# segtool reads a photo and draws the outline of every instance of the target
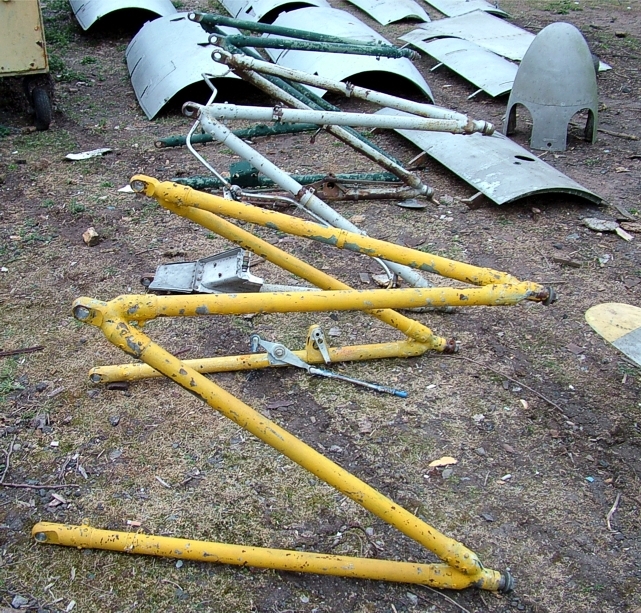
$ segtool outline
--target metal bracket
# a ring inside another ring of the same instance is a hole
[[[310,327],[308,334],[308,344],[311,344],[313,348],[318,350],[320,352],[325,364],[331,363],[331,358],[328,349],[328,344],[326,340],[325,335],[322,329],[319,325],[314,325]]]
[[[187,262],[166,264],[158,267],[151,284],[145,276],[140,280],[153,292],[188,293],[242,293],[259,292],[265,281],[249,272],[249,253],[239,247],[219,254],[200,259],[194,262]]]
[[[386,386],[372,383],[312,366],[300,358],[286,347],[280,343],[274,343],[264,340],[257,334],[250,335],[250,346],[252,352],[256,352],[259,347],[267,351],[269,363],[275,365],[291,365],[306,370],[308,374],[322,376],[328,378],[342,380],[383,393],[388,393],[403,398],[409,396],[407,392]],[[324,335],[320,330],[320,337],[323,337],[321,343],[324,343]],[[315,332],[318,338],[318,329]]]

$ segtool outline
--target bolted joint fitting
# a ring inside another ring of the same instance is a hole
[[[460,348],[460,344],[455,338],[451,338],[446,340],[446,344],[443,350],[443,354],[451,354],[458,353]]]

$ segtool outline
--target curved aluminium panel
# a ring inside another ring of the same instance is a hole
[[[399,37],[399,39],[415,46],[420,42],[437,38],[450,37],[458,38],[472,42],[481,47],[514,61],[521,61],[534,39],[535,35],[513,24],[486,12],[477,10],[460,16],[419,24],[419,28]],[[608,70],[612,67],[600,61],[599,71]]]
[[[519,67],[514,63],[472,42],[457,38],[439,38],[426,42],[418,40],[411,45],[423,51],[493,97],[499,96],[510,91],[512,87]]]
[[[443,19],[420,25],[418,29],[399,37],[403,41],[411,43],[424,40],[443,37],[454,37],[470,41],[497,54],[512,60],[520,61],[534,39],[535,35],[500,18],[479,10],[459,16]]]
[[[83,30],[87,30],[98,20],[109,14],[120,10],[129,9],[139,9],[148,11],[162,17],[177,13],[176,9],[170,0],[69,0],[72,9]]]
[[[493,4],[485,0],[424,0],[430,5],[446,16],[452,17],[472,12],[476,10],[480,10],[502,17],[508,17],[507,13],[496,6],[498,3]]]
[[[415,0],[347,0],[368,14],[382,25],[387,25],[393,22],[409,18],[413,18],[418,19],[424,22],[429,22],[430,18],[423,8],[416,3]]]
[[[349,55],[319,52],[267,49],[267,52],[273,61],[283,66],[341,81],[358,74],[376,72],[390,73],[408,80],[427,96],[430,100],[434,100],[428,84],[414,65],[406,58],[393,59],[389,58],[377,58],[373,56]],[[309,7],[281,14],[275,21],[274,25],[312,31],[356,40],[364,42],[376,41],[391,44],[386,39],[357,18],[342,10],[319,7]],[[324,89],[308,88],[323,95]]]
[[[565,193],[581,197],[598,204],[602,202],[602,198],[582,186],[506,137],[496,132],[491,136],[486,136],[476,133],[469,135],[458,135],[441,132],[433,132],[397,129],[396,131],[499,205],[509,203],[527,196],[548,193]],[[401,111],[385,108],[377,113],[386,115],[405,114]]]
[[[278,8],[282,8],[282,11],[293,10],[305,6],[330,7],[330,4],[325,0],[224,0],[219,0],[232,17],[245,20],[256,21],[260,21],[267,15]]]
[[[202,74],[207,73],[220,78],[239,78],[228,71],[227,67],[212,61],[211,54],[214,47],[208,43],[208,35],[199,24],[188,20],[186,12],[147,22],[130,43],[126,51],[126,59],[133,87],[139,102],[148,118],[152,119],[178,92],[190,85],[202,81]],[[223,28],[229,31],[238,32],[234,29]]]

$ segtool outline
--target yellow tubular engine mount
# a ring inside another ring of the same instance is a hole
[[[391,309],[447,306],[512,305],[525,300],[553,302],[554,291],[536,283],[524,282],[506,273],[461,263],[378,240],[195,191],[190,188],[140,175],[131,180],[133,190],[154,198],[164,207],[253,252],[322,289],[318,292],[182,295],[176,296],[124,295],[107,302],[82,297],[74,302],[73,313],[77,320],[100,328],[108,340],[142,363],[93,368],[90,374],[93,383],[165,375],[214,409],[435,554],[445,563],[425,564],[339,556],[182,539],[42,522],[32,528],[37,542],[133,553],[319,574],[423,584],[438,588],[461,589],[472,586],[493,591],[510,591],[514,585],[510,574],[486,569],[472,550],[444,535],[205,377],[202,373],[263,368],[272,365],[265,353],[181,361],[151,340],[141,329],[141,323],[160,317],[191,317],[226,314],[312,312],[348,310],[365,312],[405,334],[406,341],[328,348],[331,362],[380,358],[420,356],[428,350],[454,351],[453,341],[435,335],[428,327]],[[218,216],[221,215],[263,226],[437,274],[476,286],[461,288],[440,287],[358,291]],[[292,352],[309,364],[323,363],[321,354],[309,342],[304,350]]]

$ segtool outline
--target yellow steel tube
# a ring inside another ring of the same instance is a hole
[[[129,532],[101,530],[85,525],[81,526],[46,522],[39,522],[32,528],[32,535],[37,542],[74,547],[81,549],[90,548],[142,555],[162,556],[187,560],[245,566],[355,578],[421,584],[443,589],[462,589],[470,587],[492,590],[505,589],[506,580],[496,571],[482,569],[475,575],[467,575],[445,564],[423,564],[322,554],[289,550],[255,547],[151,535]]]
[[[456,306],[489,306],[514,305],[526,299],[545,300],[549,290],[531,282],[522,282],[518,284],[491,285],[463,289],[449,288],[408,288],[393,290],[350,290],[340,291],[220,294],[176,295],[167,296],[145,295],[122,295],[109,302],[110,308],[129,321],[145,321],[160,317],[189,317],[205,315],[259,313],[276,313],[354,310],[369,310],[381,308],[408,308],[451,305]],[[74,304],[74,308],[82,303],[100,313],[107,303],[87,298],[79,298]]]
[[[269,261],[324,290],[346,290],[351,289],[348,285],[315,268],[307,263],[210,212],[190,207],[179,206],[161,199],[159,203],[172,212],[188,219]],[[395,311],[386,309],[366,312],[418,342],[428,344],[430,348],[441,351],[449,347],[446,339],[434,335],[429,328],[418,322]]]
[[[342,249],[346,249],[374,257],[379,257],[418,269],[476,285],[483,285],[501,283],[518,283],[518,279],[511,275],[491,269],[478,267],[390,243],[348,231],[324,227],[316,223],[298,219],[286,214],[265,210],[255,206],[235,201],[226,200],[217,196],[198,191],[189,187],[170,182],[160,182],[156,179],[143,175],[135,175],[131,181],[131,187],[138,192],[142,192],[151,197],[185,207],[193,207],[300,236],[326,243]]]
[[[399,341],[388,343],[328,348],[331,362],[360,361],[374,359],[402,357],[416,357],[424,354],[429,346],[411,341]],[[265,368],[275,366],[269,362],[266,353],[183,360],[184,363],[200,373],[210,373],[249,370]],[[163,375],[143,362],[118,365],[95,367],[90,370],[89,377],[93,383],[107,383],[117,381],[130,381],[153,377],[159,377]],[[305,350],[292,352],[309,364],[324,364],[322,357],[317,351],[313,354]]]
[[[482,571],[483,567],[476,554],[457,541],[446,536],[413,515],[261,414],[242,402],[150,340],[147,336],[121,319],[120,314],[104,302],[101,314],[96,311],[96,300],[92,308],[76,307],[75,316],[82,321],[100,327],[108,340],[130,355],[142,360],[177,383],[246,430],[388,523],[433,552],[445,562],[469,575],[475,575]]]

